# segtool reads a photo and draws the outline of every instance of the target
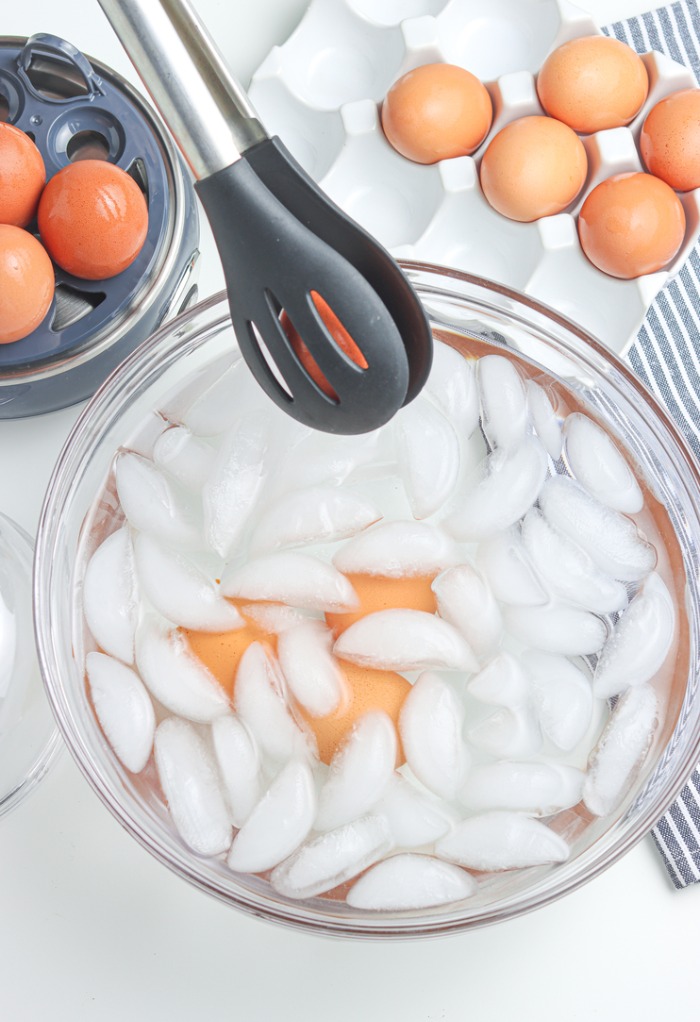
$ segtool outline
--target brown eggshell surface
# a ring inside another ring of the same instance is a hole
[[[431,164],[444,159],[467,155],[475,151],[485,138],[491,125],[493,113],[490,95],[481,81],[466,69],[450,64],[437,63],[424,65],[408,72],[391,87],[383,103],[381,114],[382,127],[388,141],[402,155],[418,163]]]
[[[22,227],[27,226],[35,215],[40,196],[46,180],[45,166],[40,151],[29,136],[11,124],[0,121],[0,223]]]
[[[0,225],[0,344],[18,341],[29,335],[45,318],[50,308],[54,292],[54,270],[48,255],[36,238],[27,231],[14,225]]]
[[[484,154],[480,170],[481,186],[487,201],[500,213],[513,220],[527,222],[563,211],[573,202],[585,182],[587,171],[587,157],[582,142],[571,128],[554,119],[543,116],[534,115],[516,120],[507,125],[493,137]]]
[[[579,133],[588,134],[601,130],[627,125],[639,112],[648,94],[649,84],[646,67],[638,54],[619,40],[601,35],[580,37],[566,42],[555,50],[545,59],[537,78],[538,95],[544,109],[549,115],[562,121]]]
[[[134,179],[118,166],[102,160],[82,160],[65,167],[51,178],[41,195],[37,217],[41,238],[53,260],[67,272],[78,277],[95,280],[109,278],[123,271],[136,259],[145,241],[148,227],[148,211],[144,196]]]
[[[583,251],[592,263],[602,271],[618,278],[629,279],[663,269],[675,257],[683,242],[686,223],[683,207],[676,193],[664,182],[650,174],[634,172],[614,176],[600,183],[587,197],[580,211],[578,222],[579,237]]]
[[[651,173],[659,177],[676,190],[683,192],[700,187],[700,89],[684,89],[676,92],[659,101],[651,110],[646,118],[640,134],[640,151],[644,164]]]

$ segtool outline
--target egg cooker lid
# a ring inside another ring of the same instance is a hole
[[[110,279],[90,281],[72,276],[56,266],[56,291],[46,319],[26,338],[0,348],[0,378],[54,366],[111,336],[117,327],[137,305],[146,289],[155,285],[158,269],[164,258],[172,232],[172,207],[176,189],[169,144],[164,144],[165,136],[136,92],[112,70],[87,57],[67,41],[53,35],[37,34],[27,40],[7,37],[0,41],[0,117],[32,137],[44,158],[48,178],[78,158],[96,157],[112,162],[131,175],[144,192],[148,207],[148,231],[142,250],[130,267]],[[27,228],[36,233],[36,223]]]

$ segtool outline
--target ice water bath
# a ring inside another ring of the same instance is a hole
[[[605,419],[575,391],[511,349],[439,331],[433,373],[422,395],[379,432],[349,438],[315,433],[287,418],[254,390],[242,361],[226,357],[171,392],[116,452],[106,483],[84,524],[78,568],[85,619],[75,636],[76,655],[85,668],[85,689],[107,742],[155,814],[168,817],[184,845],[222,870],[256,877],[286,899],[325,898],[378,914],[489,899],[514,877],[555,870],[595,839],[623,812],[658,743],[669,738],[682,696],[672,689],[672,678],[686,675],[689,655],[683,560],[669,516],[638,463],[598,422]]]

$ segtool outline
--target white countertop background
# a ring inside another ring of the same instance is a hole
[[[695,996],[700,948],[700,886],[676,893],[649,837],[603,875],[555,904],[513,921],[450,938],[381,944],[318,938],[247,917],[204,895],[164,868],[124,831],[98,799],[65,749],[53,769],[31,796],[0,823],[0,1021],[5,1022],[217,1022],[230,1019],[245,1022],[458,1022],[651,1022],[665,1016],[679,1022],[700,1018]],[[27,419],[0,421],[0,509],[34,535],[43,494],[55,459],[81,406]],[[306,7],[303,0],[194,0],[238,79],[246,83],[272,45],[285,41]],[[27,36],[40,31],[62,36],[141,86],[96,0],[2,0],[1,34]],[[221,288],[224,281],[204,217],[199,285],[202,298]],[[642,0],[589,0],[587,6],[600,25],[641,12],[650,6]]]

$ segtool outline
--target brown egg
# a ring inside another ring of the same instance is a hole
[[[686,89],[671,94],[657,103],[646,117],[640,136],[640,152],[645,165],[650,172],[663,180],[673,188],[681,192],[700,187],[700,89]]]
[[[350,573],[346,576],[351,583],[359,599],[359,605],[354,611],[333,613],[328,611],[325,616],[328,625],[336,636],[362,617],[377,611],[398,608],[406,608],[433,613],[437,612],[437,601],[431,585],[436,575],[422,576],[403,576],[397,578],[377,575]]]
[[[496,134],[485,151],[480,168],[481,187],[488,202],[500,213],[513,220],[526,222],[561,212],[573,202],[584,184],[587,172],[587,157],[582,142],[571,128],[554,119],[535,115],[513,121]]]
[[[339,348],[361,368],[366,369],[368,364],[361,350],[327,303],[316,291],[310,291],[311,297],[323,323]],[[305,370],[322,391],[334,400],[338,400],[338,396],[334,390],[288,316],[284,310],[281,316],[282,325]]]
[[[552,52],[545,60],[537,77],[537,91],[544,110],[551,116],[562,121],[578,132],[585,134],[628,124],[639,112],[648,94],[649,84],[645,65],[638,54],[619,40],[601,35],[580,37],[565,43]]]
[[[54,272],[49,256],[34,236],[22,228],[12,225],[0,225],[0,344],[15,342],[29,335],[46,317],[54,295]]]
[[[148,227],[148,211],[143,193],[130,175],[115,165],[102,160],[82,160],[65,167],[52,177],[44,189],[39,204],[37,216],[41,238],[53,260],[71,275],[87,279],[103,279],[112,277],[126,269],[137,257],[145,241]]]
[[[240,660],[250,644],[257,641],[269,643],[272,647],[276,648],[276,637],[265,632],[253,624],[247,624],[241,628],[223,632],[210,633],[184,628],[179,629],[194,656],[210,671],[230,697],[233,693],[235,679]]]
[[[614,175],[598,185],[587,197],[580,211],[578,222],[578,232],[583,251],[595,266],[614,277],[628,279],[660,270],[672,260],[682,245],[686,225],[683,207],[676,193],[664,182],[652,175],[639,172]]]
[[[0,121],[0,223],[24,227],[33,219],[46,178],[44,162],[39,149],[28,135],[19,129],[8,123]]]
[[[483,83],[466,69],[451,64],[437,63],[422,66],[405,74],[391,87],[382,105],[381,118],[383,130],[390,144],[402,155],[418,163],[431,164],[444,159],[472,154],[488,135],[493,116],[491,98]]]
[[[338,661],[344,677],[344,696],[336,710],[322,717],[315,717],[300,709],[301,714],[316,738],[319,755],[322,762],[329,763],[337,749],[350,732],[357,720],[367,712],[377,710],[386,712],[396,727],[405,698],[411,690],[411,684],[399,673],[362,667],[343,661]],[[404,762],[404,753],[398,740],[397,766]]]

